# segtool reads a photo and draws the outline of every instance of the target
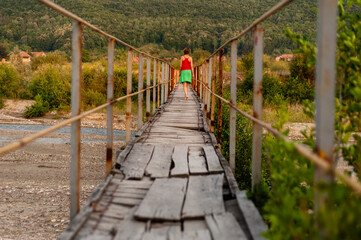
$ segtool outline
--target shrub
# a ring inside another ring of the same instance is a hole
[[[49,105],[47,102],[43,102],[42,96],[38,95],[35,97],[35,103],[29,107],[26,107],[26,112],[25,110],[24,116],[25,118],[40,117],[45,115],[49,110]]]
[[[96,91],[90,90],[88,91],[83,91],[82,95],[83,101],[81,102],[85,105],[82,105],[86,107],[88,106],[92,106],[92,107],[101,105],[105,103],[106,103],[106,96],[103,94]]]
[[[1,97],[14,98],[18,98],[23,89],[22,85],[21,87],[20,75],[17,70],[16,70],[12,64],[0,64],[0,95]]]
[[[33,70],[37,70],[41,65],[47,64],[58,65],[62,65],[67,63],[67,57],[65,53],[64,52],[56,51],[54,52],[52,52],[48,53],[44,56],[33,57],[31,62],[31,66]]]
[[[314,98],[314,88],[309,80],[298,77],[292,78],[294,77],[290,77],[285,83],[285,84],[283,88],[283,95],[292,103],[300,103],[304,100],[313,100]]]
[[[4,108],[5,107],[5,103],[4,99],[0,98],[0,109]]]
[[[60,66],[44,65],[44,67],[38,70],[35,75],[31,80],[30,84],[29,89],[32,95],[35,96],[39,95],[42,99],[42,101],[48,103],[50,109],[56,109],[61,105],[66,106],[70,104],[71,90],[70,69]]]

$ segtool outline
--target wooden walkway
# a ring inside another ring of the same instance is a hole
[[[94,240],[98,239],[135,240],[164,239],[164,240],[217,239],[231,240],[236,239],[261,239],[260,233],[266,231],[266,227],[253,203],[245,197],[245,192],[238,190],[235,180],[227,162],[216,147],[217,143],[205,122],[202,110],[203,106],[192,91],[189,100],[185,101],[182,86],[177,86],[170,96],[168,100],[142,129],[120,154],[111,175],[95,189],[82,210],[68,228],[61,235],[58,239],[81,239]]]

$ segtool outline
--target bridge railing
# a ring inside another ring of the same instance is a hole
[[[146,92],[146,121],[150,116],[150,90],[153,90],[153,114],[155,113],[155,109],[165,102],[174,85],[174,78],[175,72],[172,66],[168,62],[148,54],[105,32],[58,5],[48,0],[36,0],[39,2],[51,8],[65,16],[73,20],[72,29],[72,56],[71,99],[71,118],[49,128],[24,138],[23,139],[0,148],[0,155],[15,150],[43,136],[67,125],[71,123],[71,152],[70,175],[70,219],[72,220],[80,210],[80,163],[81,119],[104,108],[107,108],[106,120],[107,124],[106,167],[106,175],[110,173],[112,167],[113,149],[113,104],[126,99],[126,143],[131,140],[131,96],[138,96],[138,131],[142,126],[144,117],[143,108],[143,93]],[[108,39],[108,58],[107,101],[106,103],[88,111],[81,113],[81,93],[82,71],[82,52],[83,26],[87,27],[100,34]],[[116,42],[128,48],[127,69],[127,91],[125,96],[115,99],[113,94],[114,78],[114,47]],[[132,94],[132,69],[134,52],[138,54],[139,58],[138,91]],[[143,83],[144,57],[146,61],[146,84],[147,88],[143,89]],[[151,86],[151,62],[153,59],[153,83]]]
[[[230,147],[229,152],[231,169],[235,170],[236,142],[236,113],[240,114],[253,122],[252,157],[252,188],[261,182],[262,127],[275,136],[289,142],[286,136],[262,121],[262,89],[263,67],[263,36],[264,28],[259,24],[289,4],[293,0],[283,0],[273,7],[239,34],[225,43],[212,54],[201,64],[194,68],[197,81],[193,82],[193,87],[204,103],[204,110],[212,131],[214,132],[215,107],[216,97],[218,101],[217,139],[221,143],[222,123],[222,101],[230,106],[230,134],[229,141]],[[308,149],[304,145],[292,142],[297,152],[315,164],[315,181],[332,182],[332,176],[338,177],[361,196],[361,184],[333,167],[334,155],[334,127],[336,63],[336,40],[337,18],[337,1],[329,0],[318,0],[318,29],[317,44],[318,48],[316,72],[316,113],[315,117],[316,125],[316,153]],[[253,117],[237,107],[236,97],[237,87],[237,40],[253,30],[254,36],[254,68],[253,103]],[[231,44],[231,69],[230,100],[223,99],[223,60],[224,48]],[[217,57],[219,66],[219,78],[218,95],[216,91],[216,71]],[[316,198],[316,206],[322,199]]]

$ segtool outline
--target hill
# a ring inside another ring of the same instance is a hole
[[[152,43],[157,44],[158,48],[152,48],[155,54],[161,54],[160,49],[166,49],[174,52],[189,45],[192,49],[203,49],[211,52],[228,39],[238,33],[279,1],[274,0],[136,0],[56,0],[55,2],[93,24],[127,42],[137,47]],[[34,0],[1,0],[0,11],[0,43],[5,44],[9,50],[18,44],[21,49],[37,51],[70,50],[71,21]],[[316,13],[314,9],[317,1],[307,0],[302,1],[295,1],[286,8],[265,22],[265,37],[267,41],[265,45],[265,52],[269,54],[277,54],[289,51],[292,47],[292,43],[286,39],[283,33],[287,26],[297,33],[309,35],[311,39],[315,39]],[[85,48],[90,50],[106,48],[106,39],[97,37],[100,35],[85,29]],[[250,35],[241,40],[239,46],[241,54],[249,52],[252,48]]]

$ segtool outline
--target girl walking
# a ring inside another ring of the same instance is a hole
[[[194,79],[193,68],[193,62],[192,57],[189,56],[190,50],[189,48],[185,48],[183,51],[184,55],[181,58],[180,69],[181,73],[180,78],[180,83],[184,84],[183,85],[183,89],[185,94],[185,96],[184,100],[188,100],[188,87],[191,82],[192,84],[192,76]]]

